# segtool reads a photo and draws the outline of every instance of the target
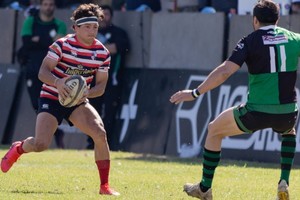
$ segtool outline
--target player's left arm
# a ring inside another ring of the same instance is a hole
[[[102,71],[97,71],[95,75],[95,86],[89,89],[88,96],[88,98],[94,98],[100,96],[102,96],[104,94],[106,86],[108,79],[108,71],[106,71],[100,70]]]
[[[106,71],[97,71],[97,73],[95,75],[95,84],[93,87],[86,90],[85,91],[81,99],[79,100],[77,105],[79,105],[84,102],[88,102],[88,98],[94,98],[103,95],[105,91],[106,85],[108,78],[108,72]]]

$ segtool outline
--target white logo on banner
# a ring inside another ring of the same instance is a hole
[[[194,104],[192,108],[188,109],[183,109],[183,103],[179,104],[176,113],[176,128],[177,150],[180,157],[192,157],[196,156],[200,153],[202,146],[201,147],[204,137],[207,132],[207,127],[213,114],[213,109],[215,109],[215,113],[214,118],[220,114],[224,110],[230,107],[246,102],[248,93],[248,87],[244,85],[238,86],[232,91],[232,85],[221,85],[219,91],[216,107],[212,109],[211,94],[209,91],[206,94],[202,95],[193,102]],[[272,129],[263,129],[252,134],[247,138],[227,137],[222,140],[222,149],[238,149],[243,150],[252,148],[253,150],[264,151],[280,151],[281,143],[276,134],[273,133]],[[198,120],[197,117],[199,112],[204,108],[201,104],[208,104],[205,107],[207,110],[207,117],[202,130],[198,130],[197,125]],[[201,76],[191,75],[185,88],[191,88],[191,83],[196,81],[200,83],[205,80],[206,76]],[[180,128],[182,120],[189,121],[191,128],[191,133],[182,132]],[[180,139],[182,134],[191,134],[191,141],[182,144]],[[300,126],[297,130],[297,146],[296,151],[300,153]],[[297,88],[298,104],[299,106],[299,90]]]
[[[132,88],[129,98],[129,100],[128,104],[124,104],[122,108],[121,114],[120,118],[124,120],[123,126],[121,131],[119,140],[120,144],[124,139],[126,135],[130,120],[134,120],[136,117],[138,106],[135,104],[134,103],[135,98],[138,84],[138,80],[136,80]]]
[[[201,130],[201,132],[198,139],[197,121],[198,122],[197,116],[199,108],[201,104],[204,99],[204,95],[202,95],[200,97],[195,100],[195,103],[193,107],[189,109],[183,109],[183,103],[180,103],[176,112],[176,127],[177,149],[177,153],[178,151],[180,157],[192,157],[198,155],[200,151],[202,141],[206,131],[205,129]],[[180,141],[181,135],[181,131],[180,127],[181,125],[180,120],[185,119],[190,121],[191,127],[191,135],[192,140],[191,142],[187,144],[185,143],[181,144],[181,139]],[[211,95],[208,91],[205,95],[207,95],[208,113],[207,119],[204,127],[207,127],[210,118],[212,114],[211,101]],[[194,81],[201,82],[205,80],[206,76],[196,76],[192,75],[189,79],[186,88],[190,88],[192,82]]]

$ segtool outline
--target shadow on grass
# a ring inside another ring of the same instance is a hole
[[[166,163],[171,162],[187,165],[202,165],[202,157],[196,158],[182,158],[166,156],[147,154],[136,154],[136,155],[124,157],[115,157],[115,159],[122,160],[133,160],[137,161],[154,162]],[[250,167],[259,168],[276,169],[280,169],[280,163],[269,163],[257,162],[251,161],[235,160],[221,159],[219,167],[220,166],[231,166],[246,167],[244,168]],[[294,164],[293,169],[300,169],[300,165],[295,165]]]
[[[11,193],[15,193],[22,194],[20,193],[25,194],[58,194],[60,195],[65,193],[58,191],[38,191],[22,190],[14,190],[12,191],[11,192]]]

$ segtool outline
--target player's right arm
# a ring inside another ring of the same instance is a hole
[[[60,79],[56,77],[52,74],[53,69],[55,68],[58,62],[58,61],[48,56],[46,56],[43,61],[40,68],[38,78],[44,83],[55,86],[57,88],[59,95],[60,95],[64,98],[66,98],[68,96],[69,92],[67,87],[65,87],[65,80],[69,77],[67,77]]]
[[[200,94],[206,93],[206,92],[211,90],[217,87],[227,80],[230,76],[236,72],[240,67],[239,65],[233,62],[227,60],[227,61],[224,62],[211,72],[203,83],[199,85],[197,89],[199,90]]]
[[[229,61],[225,61],[211,72],[203,83],[201,83],[196,89],[200,92],[198,93],[203,94],[217,87],[223,83],[233,74],[239,69],[240,69],[240,66],[233,62]],[[177,92],[171,96],[170,101],[172,103],[178,104],[185,101],[191,101],[195,99],[192,95],[192,90],[183,90]]]

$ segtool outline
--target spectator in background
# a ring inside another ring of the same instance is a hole
[[[39,110],[38,109],[38,101],[40,94],[42,83],[38,78],[38,75],[41,64],[48,51],[48,47],[57,39],[65,35],[66,33],[66,26],[64,22],[59,20],[54,17],[55,5],[55,0],[40,0],[40,8],[36,15],[30,16],[25,19],[21,32],[23,45],[21,55],[19,55],[21,62],[20,64],[24,67],[27,85],[27,87],[32,105],[35,111]],[[60,148],[64,148],[63,139],[64,134],[62,130],[57,129],[55,136],[56,145]]]
[[[56,0],[56,4],[58,8],[65,8],[69,9],[74,10],[81,4],[85,4],[92,3],[96,5],[107,5],[111,4],[111,1],[113,0]]]
[[[212,13],[216,13],[216,11],[214,7],[212,5],[212,0],[198,0],[199,6],[199,10],[201,13],[205,13],[207,14]]]
[[[98,5],[104,5],[111,6],[112,4],[112,0],[90,0],[90,4],[91,3]]]
[[[126,5],[126,10],[130,11],[131,10],[140,11],[144,11],[148,9],[150,9],[154,12],[157,12],[161,10],[161,4],[160,0],[127,0],[125,1]]]
[[[115,10],[121,11],[126,10],[126,6],[125,2],[126,4],[125,0],[113,0],[112,3],[112,9]]]
[[[30,5],[29,0],[18,0],[20,1],[12,0],[3,0],[3,3],[2,1],[1,6],[12,9],[17,10],[23,10],[28,6]]]
[[[290,14],[300,14],[300,0],[292,0],[291,5]]]
[[[112,24],[113,12],[111,7],[106,5],[101,7],[104,13],[104,20],[100,22],[100,24],[97,39],[102,42],[109,51],[111,56],[111,63],[109,72],[109,76],[106,88],[109,92],[100,97],[90,99],[90,103],[94,106],[102,118],[107,132],[107,138],[111,149],[114,150],[116,143],[117,139],[117,135],[114,130],[116,118],[120,107],[120,104],[122,89],[121,81],[125,64],[125,59],[130,47],[130,44],[127,33],[122,29]],[[88,141],[88,149],[93,149],[94,147],[93,141],[89,136]]]
[[[89,0],[56,0],[56,4],[58,8],[62,8],[71,9],[73,10],[78,6],[83,3],[88,3],[91,1]]]
[[[224,12],[226,14],[236,14],[237,12],[237,10],[238,0],[211,0],[211,6],[216,9],[217,12]]]
[[[30,5],[25,9],[24,16],[27,17],[31,16],[35,16],[39,13],[40,5],[40,0],[30,0]]]

